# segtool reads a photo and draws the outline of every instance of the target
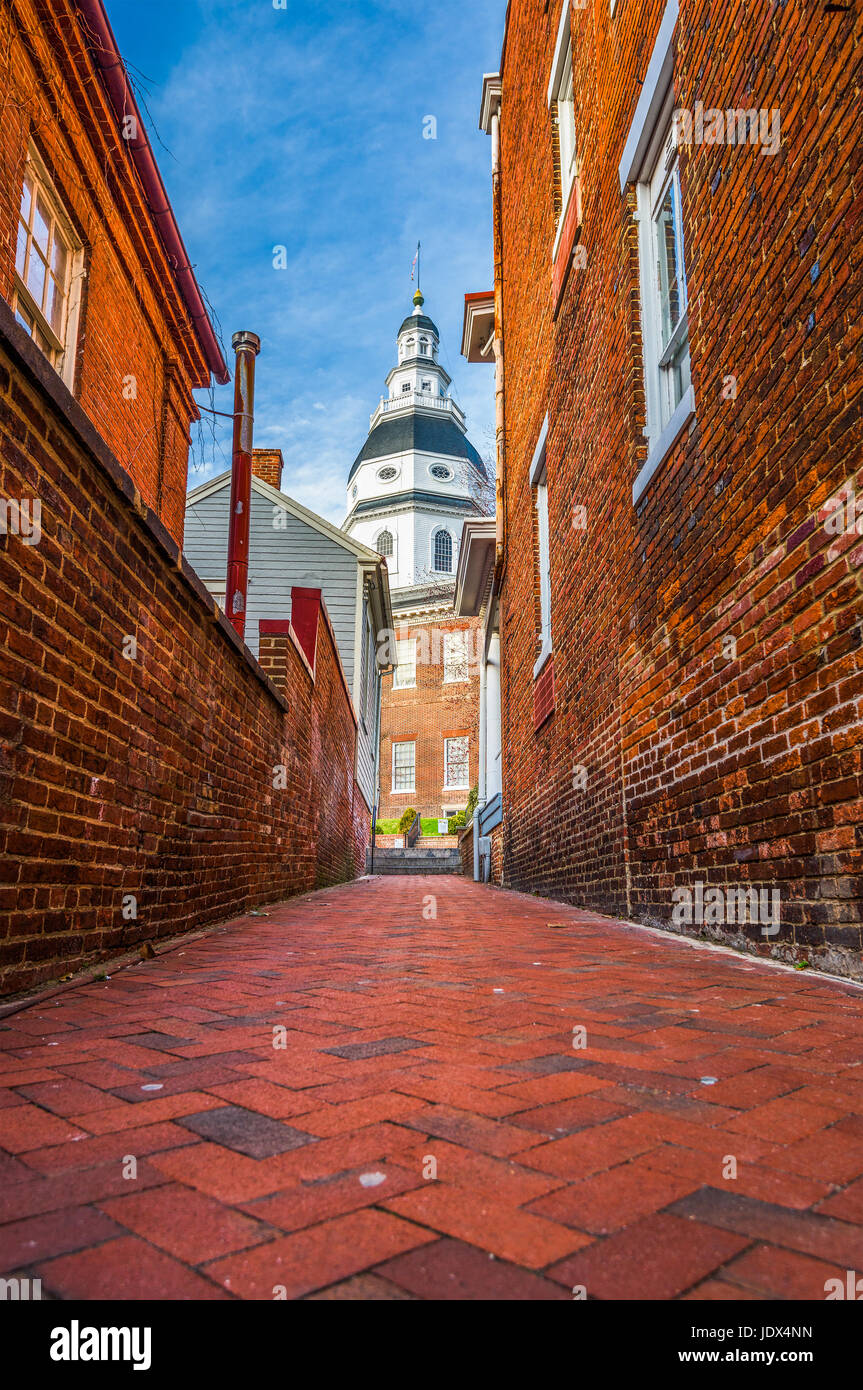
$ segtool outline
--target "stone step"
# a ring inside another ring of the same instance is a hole
[[[387,848],[376,849],[374,859],[374,872],[382,874],[398,874],[461,873],[461,858],[457,849],[449,848],[439,848],[433,849],[413,847],[409,849]],[[365,870],[369,871],[371,860],[371,852],[367,849]]]

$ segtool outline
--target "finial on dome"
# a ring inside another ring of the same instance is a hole
[[[424,304],[424,297],[418,287],[413,297],[413,302],[415,306],[420,307]]]

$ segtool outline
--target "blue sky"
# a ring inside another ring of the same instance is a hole
[[[420,238],[425,307],[442,331],[441,361],[454,378],[453,393],[468,414],[470,437],[484,456],[492,452],[493,371],[466,363],[459,353],[464,292],[490,288],[492,281],[490,143],[477,126],[483,72],[498,68],[506,0],[447,0],[415,6],[392,0],[288,0],[284,9],[262,0],[105,0],[118,43],[152,118],[151,139],[195,272],[218,317],[228,353],[232,331],[249,328],[263,338],[256,383],[256,444],[284,450],[284,490],[339,524],[344,518],[346,477],[395,356],[395,332],[411,305],[410,265]],[[230,423],[220,420],[215,442],[208,422],[203,440],[194,441],[190,488],[230,465]],[[231,386],[199,399],[230,411]],[[287,249],[287,270],[273,268],[273,247]],[[436,117],[437,139],[423,139],[424,117]]]

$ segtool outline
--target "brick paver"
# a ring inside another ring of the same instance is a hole
[[[850,983],[776,968],[523,895],[436,875],[365,880],[292,900],[116,974],[23,1009],[0,1022],[0,1273],[39,1277],[52,1298],[560,1299],[583,1286],[589,1299],[824,1299],[824,1281],[863,1266],[863,993]]]

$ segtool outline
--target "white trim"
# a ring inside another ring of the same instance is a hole
[[[479,126],[487,135],[491,133],[491,119],[500,112],[502,86],[499,72],[483,74],[482,93]]]
[[[531,488],[538,485],[545,470],[545,454],[547,437],[549,426],[549,416],[546,412],[540,431],[535,448],[529,472],[529,484]]]
[[[637,504],[646,490],[651,480],[668,455],[682,433],[696,415],[695,406],[694,387],[690,384],[668,422],[652,447],[645,463],[639,472],[633,484],[632,494],[633,504]]]
[[[547,102],[549,109],[556,98],[556,94],[559,87],[567,49],[571,44],[570,11],[570,0],[563,0],[563,4],[557,34],[547,94]]]
[[[541,642],[541,649],[534,675],[536,675],[552,649],[551,604],[550,533],[548,511],[548,493],[547,476],[544,465],[535,487],[536,496],[535,503],[537,515],[538,539],[538,550],[537,563],[540,585],[540,630],[538,634]]]
[[[673,37],[678,14],[678,0],[667,0],[666,5],[619,166],[620,192],[640,174],[660,111],[673,77]]]
[[[534,664],[533,671],[534,680],[539,675],[547,660],[552,654],[553,649],[551,645],[550,633],[548,639],[544,639],[540,653]]]
[[[84,247],[51,176],[38,151],[31,141],[28,147],[21,187],[29,176],[34,186],[27,232],[27,246],[28,258],[33,245],[32,227],[37,195],[42,195],[54,224],[51,241],[58,231],[67,256],[66,284],[64,288],[65,306],[62,338],[57,334],[17,268],[17,242],[21,222],[20,207],[16,209],[13,248],[15,252],[12,289],[14,302],[9,304],[16,313],[19,303],[34,322],[34,327],[48,343],[51,355],[43,353],[71,393],[74,388],[83,282],[86,277]],[[46,280],[53,276],[49,263],[46,267]],[[31,332],[35,346],[40,346]]]
[[[441,523],[434,526],[430,534],[429,543],[429,568],[431,573],[435,575],[448,575],[455,576],[457,569],[457,553],[456,538],[448,525]],[[436,536],[445,531],[450,537],[450,558],[451,568],[447,570],[438,570],[435,565],[435,548]]]

